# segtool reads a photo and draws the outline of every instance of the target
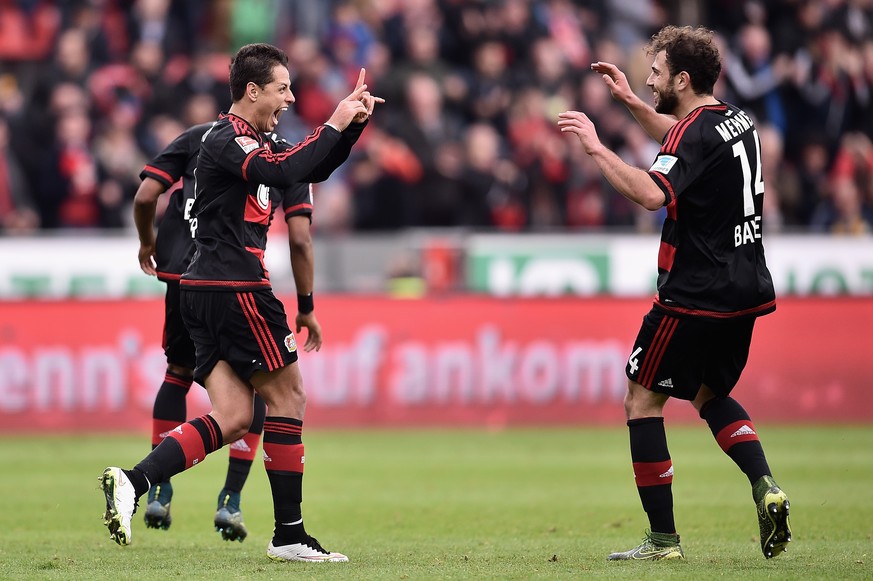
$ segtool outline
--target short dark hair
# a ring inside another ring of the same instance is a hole
[[[721,72],[721,64],[719,52],[713,37],[713,31],[702,26],[696,28],[689,26],[679,27],[671,25],[663,28],[652,37],[650,43],[646,45],[645,50],[648,55],[656,55],[662,51],[666,51],[666,61],[671,77],[683,71],[687,72],[690,78],[692,88],[697,95],[711,95]]]
[[[264,43],[246,44],[240,48],[231,60],[229,81],[232,100],[237,101],[243,98],[247,84],[253,82],[262,87],[273,81],[273,68],[278,64],[288,67],[288,57],[282,50],[272,45]]]

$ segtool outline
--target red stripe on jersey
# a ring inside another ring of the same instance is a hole
[[[155,174],[157,176],[162,178],[171,184],[175,183],[179,179],[174,177],[168,173],[160,169],[150,165],[145,165],[143,171],[143,172]]]
[[[750,420],[741,420],[732,423],[720,430],[716,436],[717,442],[723,451],[727,452],[733,445],[743,442],[754,441],[758,441],[759,439],[753,424]]]
[[[258,287],[269,288],[270,284],[269,280],[255,281],[237,281],[215,280],[208,280],[186,279],[180,279],[180,285],[190,287],[228,287],[232,288],[241,287]]]
[[[265,189],[267,207],[265,208],[261,203],[259,192],[254,195],[248,195],[246,201],[244,212],[244,220],[247,222],[266,225],[269,223],[272,212],[272,203],[269,196],[269,189]]]
[[[650,171],[649,174],[654,177],[658,178],[666,188],[668,197],[667,205],[673,204],[675,201],[675,194],[671,184],[664,175],[658,172]]]
[[[645,387],[651,389],[651,384],[654,378],[655,373],[659,367],[662,359],[667,347],[678,324],[678,319],[670,317],[664,317],[660,325],[648,354],[645,358],[639,376],[639,383]]]
[[[168,273],[161,271],[157,271],[157,278],[160,280],[169,280],[176,281],[180,280],[182,275],[173,273]]]
[[[293,214],[294,212],[298,212],[301,210],[308,210],[311,212],[313,208],[313,205],[309,203],[302,203],[286,208],[285,211],[286,220],[289,216],[290,218],[289,214]]]
[[[305,456],[304,448],[304,444],[281,444],[273,442],[269,442],[265,440],[263,445],[265,469],[269,472],[288,472],[303,473]]]
[[[688,116],[674,126],[671,137],[668,134],[669,142],[662,148],[661,152],[671,154],[675,153],[680,141],[686,130],[697,117],[703,112],[704,108],[698,108]]]
[[[673,479],[673,467],[671,459],[659,462],[633,462],[633,468],[637,487],[645,487],[671,484]]]
[[[658,268],[669,272],[672,268],[674,262],[677,249],[676,247],[666,242],[661,241],[659,249],[657,266]]]
[[[667,213],[667,217],[675,221],[678,219],[678,208],[675,197],[666,207]]]
[[[263,258],[265,253],[264,249],[253,247],[248,247],[248,246],[244,248],[252,254],[257,258],[264,273],[265,278],[269,280],[269,273],[266,268]]]
[[[264,148],[258,148],[249,153],[243,163],[241,167],[241,171],[242,177],[245,181],[248,181],[247,172],[247,168],[251,159],[260,152],[264,151]]]
[[[701,316],[710,318],[723,319],[746,316],[770,310],[775,308],[776,303],[775,299],[758,306],[738,311],[727,312],[711,311],[699,309],[690,309],[662,303],[659,297],[656,297],[655,304],[667,311],[695,316]]]
[[[257,310],[257,306],[255,302],[254,297],[251,293],[239,293],[237,296],[244,313],[257,340],[268,367],[269,372],[282,367],[282,360],[274,340],[264,319]]]
[[[322,125],[314,130],[307,138],[293,147],[274,154],[271,152],[264,152],[269,153],[270,157],[274,157],[275,159],[269,161],[279,162],[296,153],[301,149],[317,139],[326,126]],[[262,156],[267,157],[266,155],[262,154]]]

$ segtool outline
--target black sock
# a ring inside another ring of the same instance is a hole
[[[667,445],[663,417],[651,417],[631,420],[627,422],[629,428],[631,455],[638,492],[644,509],[647,514],[652,532],[669,533],[676,533],[673,511],[672,482],[673,476],[673,468]]]
[[[263,441],[264,459],[273,499],[276,536],[274,543],[287,544],[300,541],[303,534],[301,502],[302,504],[302,488],[304,448],[302,441],[302,421],[294,418],[269,416],[264,421]]]
[[[763,449],[753,424],[744,408],[733,398],[728,397],[720,399],[712,399],[701,408],[700,415],[707,423],[718,444],[746,475],[752,485],[761,477],[771,474]]]

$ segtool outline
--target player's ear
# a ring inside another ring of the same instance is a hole
[[[246,87],[246,94],[253,102],[257,100],[260,88],[257,84],[253,82],[249,82]]]

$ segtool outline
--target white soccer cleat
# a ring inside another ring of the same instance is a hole
[[[110,538],[120,545],[129,545],[131,541],[131,520],[137,506],[136,495],[133,485],[123,470],[117,467],[106,467],[100,479],[101,487],[104,493],[106,502],[106,510],[104,516],[104,523],[110,531]]]
[[[267,550],[267,555],[271,560],[284,562],[291,561],[314,562],[348,562],[349,560],[347,556],[340,553],[327,551],[321,546],[315,538],[308,536],[305,542],[279,546],[274,546],[272,540],[269,544]]]

